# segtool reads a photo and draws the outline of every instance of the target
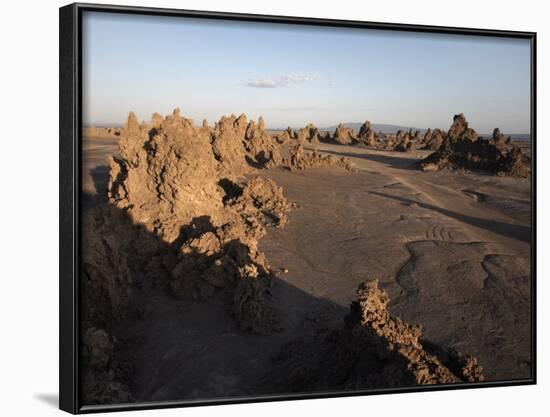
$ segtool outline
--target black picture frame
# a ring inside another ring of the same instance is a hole
[[[317,398],[344,397],[348,396],[435,391],[469,388],[499,387],[536,384],[536,201],[536,144],[537,140],[536,33],[528,32],[433,26],[310,18],[306,17],[276,16],[140,7],[75,3],[59,8],[60,87],[59,92],[60,108],[59,120],[60,138],[60,193],[59,208],[60,212],[59,305],[59,409],[75,414],[97,412],[164,408]],[[532,155],[531,182],[531,272],[532,276],[531,295],[531,330],[532,364],[531,378],[477,383],[410,387],[402,388],[269,396],[191,401],[147,402],[117,405],[82,406],[79,396],[79,360],[78,355],[79,321],[79,288],[81,180],[82,70],[82,14],[86,11],[145,15],[190,17],[247,22],[258,22],[352,28],[379,29],[406,32],[418,32],[512,38],[529,40],[531,45],[531,148]]]

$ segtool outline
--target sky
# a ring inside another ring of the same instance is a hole
[[[85,125],[123,125],[130,110],[134,111],[139,119],[149,121],[152,113],[170,114],[175,107],[198,124],[205,118],[212,124],[223,115],[244,113],[253,120],[263,115],[267,128],[301,127],[311,122],[320,127],[332,126],[342,122],[373,122],[425,128],[449,128],[454,114],[462,112],[479,133],[488,133],[498,126],[507,134],[528,133],[530,129],[530,40],[293,25],[174,17],[130,15],[98,12],[84,12],[83,19],[83,120]]]

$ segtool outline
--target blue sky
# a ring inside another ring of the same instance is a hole
[[[299,127],[311,122],[321,127],[347,122],[369,121],[410,126],[448,128],[455,113],[463,112],[474,128],[484,133],[498,126],[507,133],[524,133],[530,131],[530,46],[528,40],[427,34],[372,30],[222,21],[195,19],[85,12],[83,22],[84,124],[123,124],[130,109],[141,119],[148,120],[153,112],[167,114],[179,106],[183,114],[199,123],[206,117],[211,124],[225,114],[244,113],[252,119],[262,115],[270,128]]]

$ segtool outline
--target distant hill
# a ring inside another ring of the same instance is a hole
[[[424,133],[427,129],[423,128],[419,128],[411,126],[404,126],[388,124],[381,124],[373,123],[372,126],[376,132],[381,131],[384,133],[393,134],[400,130],[407,131],[411,129],[411,128],[420,130],[421,133]],[[352,128],[358,132],[363,123],[361,122],[346,122],[348,123],[343,123],[345,127]],[[325,131],[334,131],[338,126],[328,126],[330,127],[320,128],[320,130]]]
[[[504,133],[505,137],[510,136],[511,136],[513,140],[518,141],[530,141],[530,135],[529,133],[525,134],[513,134],[507,135],[509,134]],[[483,133],[479,134],[479,135],[485,138],[489,138],[492,137],[492,134],[488,134]]]

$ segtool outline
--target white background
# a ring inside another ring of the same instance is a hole
[[[58,363],[58,7],[66,3],[59,1],[8,1],[3,2],[1,14],[0,96],[2,123],[0,134],[0,310],[0,414],[7,416],[36,416],[61,414],[57,409]],[[542,326],[549,312],[550,296],[546,283],[548,272],[549,198],[550,164],[544,161],[550,157],[550,138],[546,138],[544,126],[548,120],[549,84],[543,76],[549,72],[550,36],[549,14],[544,1],[498,1],[462,0],[458,2],[411,0],[310,2],[293,0],[262,2],[257,0],[145,1],[132,0],[121,4],[298,16],[532,31],[538,32],[538,278],[538,368],[539,384],[535,386],[331,399],[136,412],[132,415],[182,415],[191,416],[236,415],[243,417],[262,415],[266,417],[299,414],[330,416],[352,413],[368,415],[395,415],[450,416],[481,415],[518,416],[533,413],[541,415],[546,396],[550,395],[548,360],[548,329],[543,333]],[[507,62],[494,62],[495,73]]]

